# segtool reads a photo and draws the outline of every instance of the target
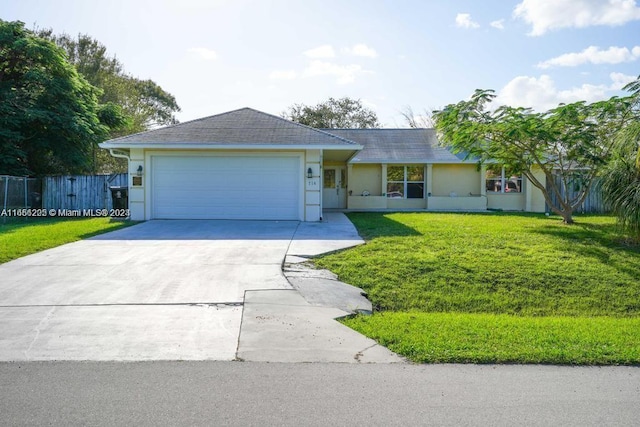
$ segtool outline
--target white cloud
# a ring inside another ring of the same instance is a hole
[[[550,30],[564,28],[582,28],[599,25],[607,25],[611,26],[622,25],[630,21],[640,19],[640,9],[636,4],[636,0],[524,0],[516,6],[513,13],[514,17],[522,19],[533,27],[528,35],[539,36]]]
[[[270,73],[269,77],[270,79],[279,80],[292,80],[297,78],[298,77],[298,73],[294,70],[275,70]]]
[[[323,45],[303,52],[304,55],[310,58],[316,59],[325,58],[331,58],[335,57],[335,51],[331,45]]]
[[[501,20],[492,21],[490,24],[490,26],[497,29],[502,30],[504,29],[504,19],[499,19]]]
[[[564,90],[559,90],[550,76],[542,74],[539,78],[527,76],[518,76],[505,85],[498,93],[495,101],[495,105],[509,105],[515,107],[530,107],[537,111],[545,111],[555,107],[562,103],[570,103],[580,101],[594,102],[605,99],[613,95],[613,92],[619,91],[625,84],[635,79],[635,77],[625,75],[621,73],[610,73],[611,85],[603,84],[598,85],[586,84]]]
[[[630,50],[625,47],[620,47],[612,46],[605,50],[601,50],[595,46],[590,46],[581,52],[564,54],[554,58],[541,62],[537,66],[544,69],[556,66],[563,66],[565,67],[576,66],[587,63],[596,64],[615,64],[634,61],[640,58],[640,46],[635,46]]]
[[[315,60],[310,62],[309,66],[304,71],[304,76],[308,77],[323,76],[333,76],[337,78],[337,84],[345,84],[352,83],[355,79],[356,75],[369,72],[364,70],[363,70],[361,66],[356,64],[344,65],[344,66],[329,62]]]
[[[478,28],[480,25],[476,22],[475,22],[471,19],[471,15],[467,13],[458,13],[455,19],[456,25],[458,27],[468,29]]]
[[[199,57],[200,59],[205,60],[211,61],[217,59],[217,53],[213,50],[207,48],[201,47],[193,47],[188,49],[188,52],[192,53]]]
[[[374,58],[378,56],[377,52],[372,48],[364,44],[357,44],[352,47],[344,49],[344,52],[356,56]]]
[[[612,79],[613,83],[611,86],[612,89],[616,89],[620,90],[629,83],[637,79],[636,77],[631,75],[626,75],[622,73],[613,72],[609,74],[611,79]]]
[[[371,73],[371,71],[365,70],[358,64],[350,64],[344,65],[336,63],[327,59],[336,57],[336,52],[331,45],[327,44],[302,52],[309,59],[306,66],[303,70],[274,70],[269,74],[269,78],[273,80],[293,80],[299,78],[325,77],[327,76],[336,78],[336,82],[342,85],[354,82],[357,76],[362,74]],[[372,48],[363,43],[359,43],[352,46],[341,49],[340,53],[354,56],[374,58],[377,57],[377,52]]]

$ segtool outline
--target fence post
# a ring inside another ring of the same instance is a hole
[[[28,206],[28,178],[26,177],[23,178],[24,188],[24,207],[27,208],[31,206]]]
[[[4,204],[3,209],[5,209],[5,211],[7,206],[8,192],[8,181],[9,183],[8,177],[5,177],[4,182],[5,180],[4,197]]]

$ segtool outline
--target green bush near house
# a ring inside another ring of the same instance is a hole
[[[333,271],[344,281],[366,290],[376,310],[373,316],[345,319],[346,324],[417,362],[496,362],[594,364],[640,364],[640,247],[625,245],[613,218],[608,216],[577,216],[575,225],[566,226],[556,217],[533,214],[492,213],[488,214],[397,213],[393,214],[367,213],[348,215],[368,244],[318,258],[315,264]]]

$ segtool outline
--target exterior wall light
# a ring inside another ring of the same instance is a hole
[[[138,177],[142,177],[143,175],[143,166],[141,165],[139,165],[137,169],[136,174]]]
[[[307,173],[307,177],[309,178],[313,178],[313,172],[312,168],[308,168]]]

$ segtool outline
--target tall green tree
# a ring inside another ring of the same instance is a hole
[[[69,60],[88,82],[102,90],[99,100],[101,104],[118,106],[127,119],[122,126],[110,128],[109,139],[144,131],[161,126],[178,123],[174,113],[181,111],[174,96],[153,81],[135,78],[125,72],[123,64],[114,56],[109,55],[105,46],[97,40],[86,34],[79,34],[76,39],[66,34],[55,35],[51,29],[39,31],[40,35],[52,41],[65,50]],[[126,172],[126,160],[112,157],[104,150],[99,149],[95,152],[96,172]]]
[[[363,106],[361,100],[356,100],[346,97],[335,99],[331,97],[328,100],[320,103],[315,106],[309,106],[302,104],[295,104],[289,107],[288,110],[282,113],[282,117],[314,128],[372,128],[381,127],[375,112]]]
[[[99,99],[101,103],[113,103],[120,106],[130,120],[126,128],[113,131],[111,137],[148,130],[155,127],[174,124],[178,122],[174,113],[181,111],[174,96],[150,79],[145,80],[136,78],[125,72],[123,64],[114,56],[109,56],[106,47],[100,42],[85,34],[79,34],[76,39],[66,34],[56,35],[50,30],[39,31],[42,36],[51,40],[64,49],[70,61],[87,81],[98,88],[102,89],[102,93]]]
[[[604,166],[613,147],[616,135],[632,120],[629,114],[632,99],[628,97],[620,98],[614,97],[606,101],[589,104],[582,102],[561,105],[548,111],[539,113],[530,109],[502,106],[493,111],[486,107],[496,97],[493,90],[477,90],[470,100],[449,105],[433,114],[437,130],[442,141],[456,151],[478,158],[480,162],[498,162],[515,171],[521,172],[536,187],[541,191],[550,209],[562,217],[565,223],[573,224],[573,213],[584,201],[596,177]],[[546,179],[538,180],[536,170],[542,171]],[[578,189],[572,198],[569,188]],[[560,178],[560,185],[556,185],[556,175]]]
[[[620,225],[636,242],[640,242],[640,76],[635,81],[628,84],[625,89],[632,92],[633,101],[631,111],[633,119],[629,121],[628,126],[621,130],[618,136],[611,160],[605,168],[602,177],[602,190],[604,199],[617,217]]]
[[[22,22],[8,22],[0,20],[0,174],[21,175],[38,175],[83,172],[91,168],[91,154],[94,147],[108,135],[109,127],[100,117],[114,124],[120,121],[117,108],[113,106],[99,106],[100,91],[87,82],[67,60],[64,51],[53,43],[38,36],[25,28]]]

